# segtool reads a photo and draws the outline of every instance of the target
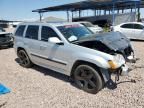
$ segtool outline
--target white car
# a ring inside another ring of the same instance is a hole
[[[117,31],[123,34],[127,37],[131,39],[135,39],[144,40],[144,23],[138,22],[129,22],[127,23],[123,23],[114,27],[113,28],[114,31]]]
[[[33,23],[23,23],[19,25],[18,26],[14,34],[15,39],[14,40],[14,47],[19,58],[20,62],[19,62],[21,66],[26,67],[31,67],[33,63],[56,71],[64,74],[70,76],[73,78],[77,86],[87,92],[92,93],[96,93],[103,88],[103,85],[108,83],[109,82],[111,86],[111,74],[115,72],[126,72],[127,70],[126,63],[125,65],[126,60],[125,59],[121,54],[115,53],[109,49],[109,48],[102,44],[100,42],[102,36],[96,36],[98,37],[97,41],[95,35],[84,26],[80,24],[68,23],[60,23],[56,24],[50,23],[35,22]],[[112,44],[113,42],[109,40],[108,42],[111,42],[107,45],[113,46],[111,45],[117,46],[116,44]],[[120,40],[119,41],[119,38],[117,43],[122,42],[128,43],[128,41]],[[104,37],[108,37],[112,35],[111,34],[107,34],[106,33]],[[103,52],[104,49],[109,51],[109,54],[104,51]],[[117,41],[116,37],[114,42]],[[126,44],[126,46],[128,45],[130,44]],[[103,50],[99,50],[102,48]],[[99,46],[99,48],[96,47]]]
[[[11,33],[7,32],[4,32],[6,31],[2,28],[0,28],[0,48],[5,47],[12,47],[13,45],[13,38]]]
[[[97,33],[102,33],[103,31],[103,29],[97,25],[93,25],[92,23],[88,22],[78,22],[83,25],[92,31],[92,32]]]

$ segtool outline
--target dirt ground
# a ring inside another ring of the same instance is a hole
[[[129,64],[129,66],[132,70],[129,74],[129,76],[121,76],[116,89],[112,90],[105,88],[102,90],[97,94],[89,94],[78,89],[70,83],[67,76],[60,74],[44,68],[38,66],[34,66],[34,67],[30,69],[26,69],[20,66],[17,62],[17,57],[13,48],[0,50],[0,83],[4,84],[5,85],[11,89],[11,93],[6,94],[4,95],[0,95],[0,108],[101,108],[144,108],[144,42],[131,42],[134,47],[137,58],[141,58],[138,60],[136,64]],[[136,83],[132,83],[131,80],[132,79],[136,80]]]

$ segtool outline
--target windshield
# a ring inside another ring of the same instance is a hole
[[[76,24],[74,25],[75,24],[71,25],[61,26],[57,27],[59,30],[69,42],[76,41],[78,41],[80,38],[90,36],[88,35],[94,34],[92,32],[85,27],[81,25]]]
[[[87,27],[94,27],[94,25],[90,23],[80,23],[83,25]]]

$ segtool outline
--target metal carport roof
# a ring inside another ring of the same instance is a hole
[[[95,9],[109,10],[113,9],[113,6],[115,6],[115,9],[129,9],[137,7],[138,9],[138,7],[143,8],[144,6],[144,1],[142,0],[143,1],[139,0],[86,0],[88,1],[83,1],[74,3],[66,4],[57,6],[49,7],[44,8],[40,9],[33,10],[32,12],[37,12],[41,13],[43,12],[58,11],[75,11],[80,10]]]

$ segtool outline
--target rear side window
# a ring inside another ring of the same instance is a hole
[[[125,24],[120,27],[124,28],[133,29],[133,24]]]
[[[134,29],[144,29],[144,26],[143,26],[139,24],[134,24]]]
[[[24,25],[20,25],[17,30],[15,34],[15,36],[17,36],[22,37],[26,26]]]
[[[51,28],[46,26],[42,26],[41,35],[41,40],[44,41],[48,41],[48,38],[53,37],[58,37],[59,39],[59,37],[55,31]]]
[[[26,36],[24,37],[28,38],[38,40],[38,36],[39,26],[31,25],[29,26],[28,27],[26,32]]]

